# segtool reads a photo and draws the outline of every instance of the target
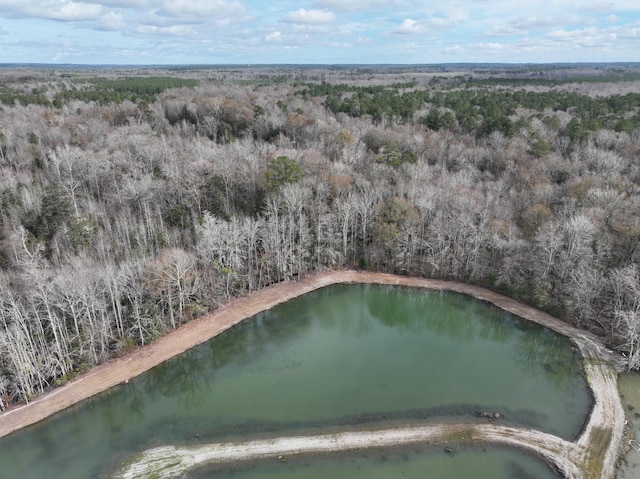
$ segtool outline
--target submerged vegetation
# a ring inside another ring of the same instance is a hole
[[[440,67],[290,68],[80,69],[0,69],[0,406],[31,399],[55,384],[128,349],[150,341],[239,294],[321,269],[351,267],[465,281],[494,288],[600,335],[626,355],[629,368],[640,367],[640,163],[640,83],[637,65],[555,66],[530,67],[460,66]]]

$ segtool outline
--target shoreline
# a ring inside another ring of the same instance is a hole
[[[93,368],[88,372],[26,405],[14,408],[0,415],[0,437],[36,423],[82,401],[128,381],[192,347],[207,341],[245,319],[301,295],[332,284],[347,283],[364,283],[398,285],[456,292],[487,302],[524,319],[538,323],[570,338],[579,349],[583,357],[585,373],[594,399],[593,407],[581,434],[573,443],[577,447],[572,453],[572,462],[590,467],[582,475],[568,477],[601,478],[613,478],[623,436],[625,416],[617,389],[617,373],[613,365],[616,358],[591,334],[573,327],[546,313],[495,292],[476,286],[456,282],[400,276],[382,273],[347,271],[329,271],[312,275],[297,282],[278,283],[232,301],[213,312],[196,319],[167,334],[158,340],[131,353]]]
[[[579,466],[570,459],[578,450],[575,444],[552,435],[532,430],[492,424],[478,424],[460,423],[456,424],[439,424],[370,430],[361,430],[330,434],[321,434],[310,436],[290,436],[256,440],[188,446],[162,446],[145,451],[130,462],[123,465],[114,475],[113,479],[133,479],[146,478],[169,479],[201,466],[244,461],[276,460],[296,455],[325,454],[346,451],[403,446],[414,444],[436,445],[446,447],[467,443],[494,443],[518,448],[536,456],[555,467],[564,477],[581,478]]]

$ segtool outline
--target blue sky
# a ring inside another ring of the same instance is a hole
[[[640,0],[457,0],[439,1],[376,0],[88,0],[0,0],[0,63],[27,62],[105,64],[171,64],[352,63],[558,62],[640,61]]]

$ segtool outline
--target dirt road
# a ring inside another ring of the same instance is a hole
[[[568,464],[557,464],[569,477],[579,479],[609,479],[615,476],[615,465],[620,452],[623,437],[625,416],[617,390],[617,374],[614,367],[601,359],[616,360],[594,337],[536,309],[482,288],[460,283],[405,277],[376,273],[341,271],[316,274],[298,282],[285,282],[266,288],[234,301],[210,314],[189,323],[152,344],[137,350],[125,357],[114,360],[95,368],[81,377],[25,406],[14,409],[0,416],[0,437],[45,418],[83,400],[139,375],[166,360],[217,335],[246,318],[307,292],[335,283],[364,283],[393,284],[459,292],[487,301],[518,316],[542,324],[571,338],[583,353],[588,381],[594,395],[594,407],[584,431],[572,445]],[[477,430],[483,439],[516,444],[511,437],[523,437],[520,447],[531,448],[543,457],[549,458],[549,447],[544,446],[548,434],[541,443],[534,438],[541,433],[534,431],[528,436],[515,428]]]

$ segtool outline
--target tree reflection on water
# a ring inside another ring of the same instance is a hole
[[[483,355],[480,348],[501,348],[523,377],[542,377],[552,388],[575,391],[585,387],[579,355],[571,348],[569,340],[541,326],[522,320],[491,305],[459,294],[404,287],[369,285],[335,285],[295,299],[240,323],[217,337],[155,368],[128,387],[131,416],[144,415],[145,404],[165,401],[165,420],[182,422],[177,427],[186,438],[199,434],[210,437],[280,430],[339,426],[355,422],[400,421],[459,415],[476,416],[482,408],[471,395],[458,396],[454,404],[408,403],[407,408],[385,410],[382,404],[359,413],[336,410],[332,418],[305,419],[292,413],[287,420],[263,418],[261,404],[273,410],[280,400],[282,407],[298,408],[292,395],[303,387],[317,392],[314,401],[318,402],[349,393],[344,387],[365,399],[397,386],[404,376],[427,394],[436,394],[438,388],[424,383],[436,381],[443,375],[464,375],[451,381],[469,382],[469,374],[480,384],[498,384],[501,373],[481,364],[488,359],[467,354],[468,349]],[[498,399],[502,416],[516,424],[542,428],[550,419],[546,411],[510,406],[506,398]],[[388,369],[384,358],[399,357],[415,349],[407,361],[414,357],[418,362],[397,363],[400,370]],[[448,362],[464,359],[468,365],[468,375],[448,369]],[[172,418],[179,411],[206,411],[207,419],[198,417]],[[231,381],[236,389],[243,380],[245,398],[236,398],[228,389]],[[321,347],[326,351],[324,356],[302,357],[308,349]],[[378,374],[355,368],[360,361],[363,367],[381,368]],[[344,357],[343,370],[336,369],[335,359]],[[252,383],[270,378],[265,388]],[[420,343],[433,350],[419,352]],[[299,386],[297,377],[311,383]],[[319,360],[327,363],[323,366],[312,363]],[[400,391],[396,403],[403,404]],[[234,401],[245,405],[233,408]],[[344,386],[332,386],[332,380]],[[244,409],[238,418],[237,408]]]

